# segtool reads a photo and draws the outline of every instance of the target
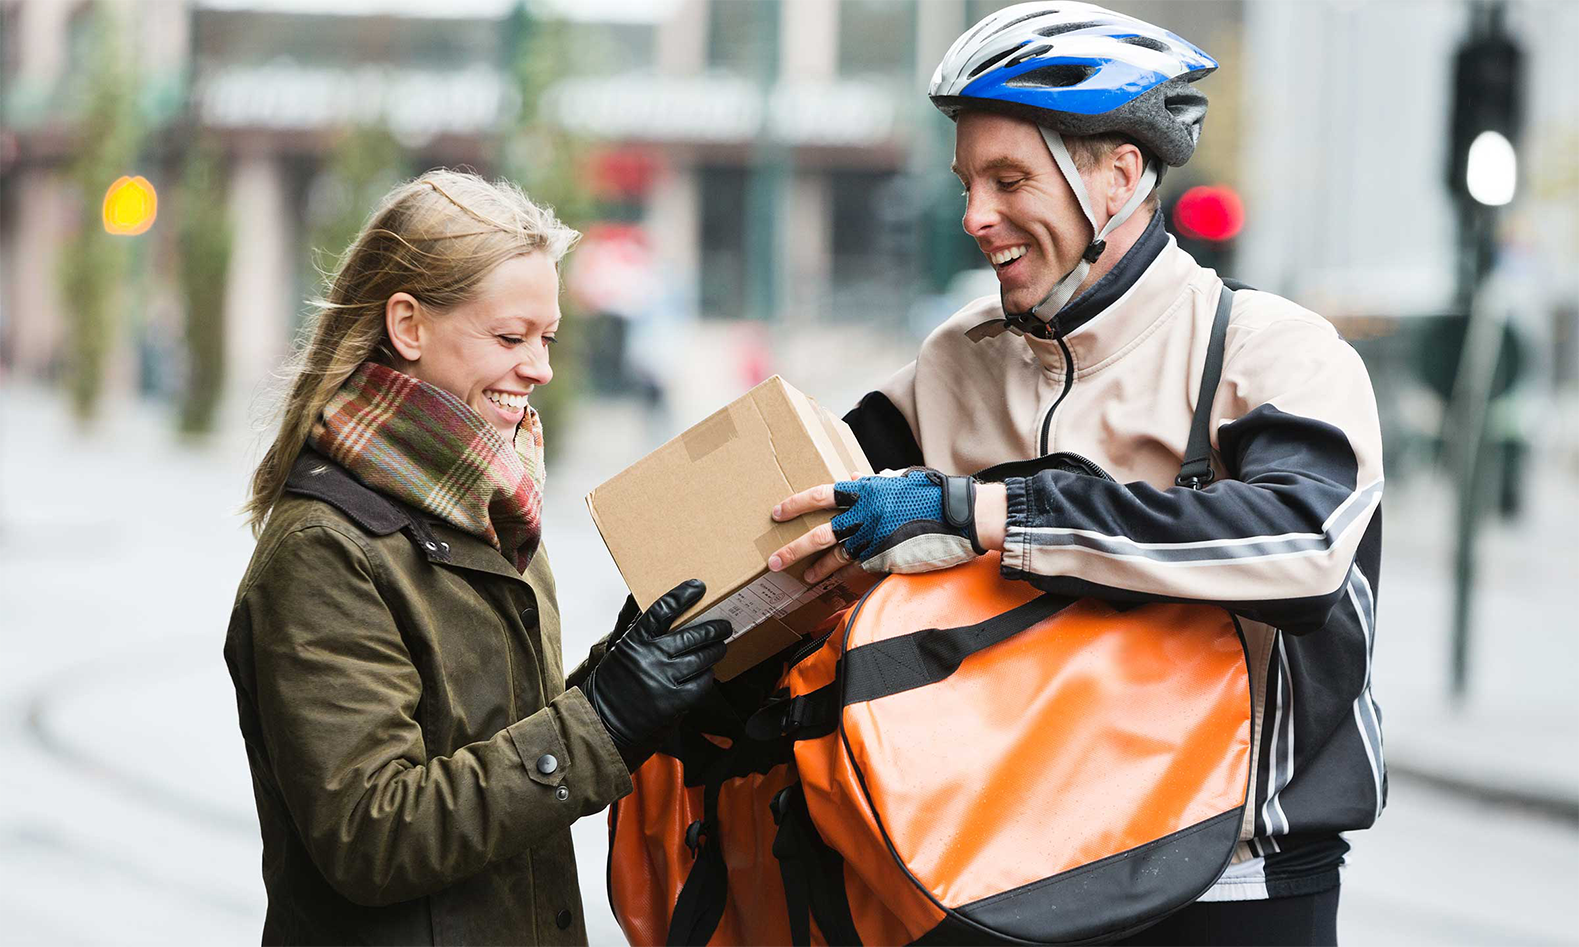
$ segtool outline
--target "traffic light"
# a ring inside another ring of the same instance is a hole
[[[121,176],[107,190],[103,204],[103,224],[107,233],[118,235],[138,235],[148,231],[157,215],[157,194],[152,184],[141,175],[135,177]]]
[[[1517,144],[1521,126],[1523,102],[1523,52],[1506,31],[1504,6],[1499,3],[1476,7],[1470,36],[1455,54],[1448,176],[1449,191],[1487,206],[1501,206],[1511,201],[1517,184]]]
[[[1225,185],[1203,185],[1187,188],[1165,209],[1166,219],[1172,223],[1172,229],[1178,242],[1197,262],[1226,276],[1233,276],[1235,238],[1243,228],[1245,212],[1242,200],[1233,189]]]

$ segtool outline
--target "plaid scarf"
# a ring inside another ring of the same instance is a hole
[[[359,367],[327,403],[310,436],[310,443],[370,488],[435,516],[463,531],[488,540],[523,572],[539,545],[544,477],[543,436],[537,412],[529,406],[512,445],[472,407],[455,395],[383,365],[368,361]]]

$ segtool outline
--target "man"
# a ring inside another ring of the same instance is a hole
[[[1322,318],[1272,294],[1243,289],[1233,294],[1221,381],[1214,392],[1197,392],[1223,282],[1177,246],[1157,213],[1156,181],[1164,169],[1187,162],[1198,139],[1207,100],[1189,84],[1216,69],[1214,60],[1173,33],[1086,3],[1023,3],[989,16],[954,43],[931,81],[930,100],[956,123],[955,169],[967,192],[963,225],[998,273],[1001,296],[970,303],[927,338],[918,357],[846,416],[876,468],[926,468],[815,488],[783,501],[773,514],[783,520],[817,508],[842,508],[838,518],[775,553],[773,568],[821,553],[806,577],[813,581],[854,559],[871,571],[924,572],[999,549],[1003,575],[1055,593],[1128,601],[1201,601],[1224,604],[1242,618],[1255,699],[1251,799],[1232,865],[1199,902],[1128,941],[1135,943],[1334,943],[1343,831],[1369,827],[1383,808],[1386,787],[1378,711],[1370,695],[1374,602],[1380,551],[1381,438],[1369,379],[1359,357]],[[1056,452],[1078,453],[1115,480],[1052,469],[995,483],[951,483],[948,478]],[[1180,476],[1196,399],[1212,395],[1211,470]]]

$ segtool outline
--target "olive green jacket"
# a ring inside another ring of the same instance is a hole
[[[236,598],[224,651],[235,687],[260,821],[268,905],[264,943],[586,944],[570,825],[632,790],[630,778],[611,740],[579,689],[565,690],[554,580],[541,549],[522,576],[493,546],[374,492],[322,457],[308,453],[294,468],[286,494],[268,520]]]

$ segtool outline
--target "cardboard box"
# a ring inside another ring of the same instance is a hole
[[[719,679],[728,680],[812,632],[869,587],[874,579],[856,569],[846,569],[811,588],[800,577],[818,557],[804,559],[782,573],[770,573],[766,565],[769,554],[835,515],[823,510],[783,524],[772,521],[771,508],[788,496],[810,487],[872,473],[864,455],[848,426],[776,375],[587,494],[588,509],[637,603],[644,609],[677,584],[692,577],[705,581],[707,593],[675,626],[716,617],[730,618],[734,632],[728,652],[714,670]]]

